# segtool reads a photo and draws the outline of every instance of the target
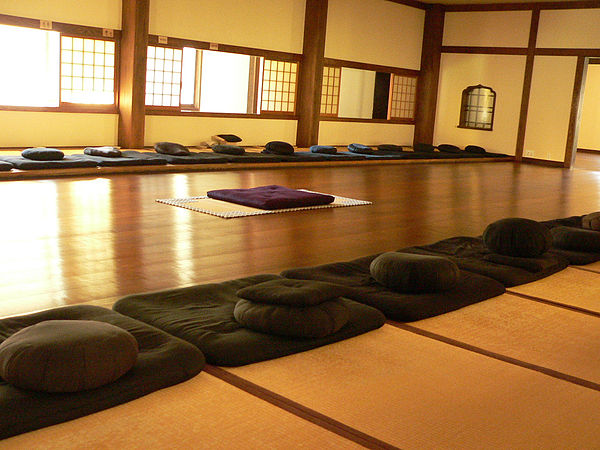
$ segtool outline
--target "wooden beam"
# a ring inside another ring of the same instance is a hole
[[[423,38],[420,75],[418,82],[416,108],[415,128],[413,145],[417,143],[423,143],[432,144],[435,121],[442,45],[444,22],[444,10],[441,5],[437,4],[426,10]]]
[[[515,159],[520,162],[523,157],[524,145],[529,102],[531,87],[533,70],[540,14],[540,9],[536,8],[532,12],[526,62],[523,86],[518,129],[517,139],[515,151]]]
[[[148,39],[149,17],[149,0],[122,0],[122,33],[120,51],[119,113],[118,142],[122,148],[144,148],[145,117],[145,92],[146,58]]]
[[[323,71],[326,28],[327,22],[328,0],[306,0],[303,49],[303,59],[300,68],[297,101],[297,112],[298,118],[296,144],[299,147],[308,147],[318,143],[320,106]]]
[[[573,90],[569,124],[566,147],[564,162],[564,168],[570,168],[574,164],[576,155],[580,122],[584,94],[585,88],[588,62],[586,57],[580,56],[578,58]]]

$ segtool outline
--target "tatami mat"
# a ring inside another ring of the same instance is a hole
[[[598,446],[598,425],[600,421],[600,392],[535,372],[386,325],[381,329],[332,345],[279,359],[236,368],[226,368],[230,372],[388,443],[404,448],[588,448]]]
[[[367,205],[372,203],[369,201],[359,200],[338,196],[334,196],[334,201],[328,204],[315,206],[310,206],[270,210],[259,209],[233,203],[213,199],[206,196],[173,199],[156,199],[157,202],[179,207],[227,219],[250,216],[300,211],[344,207]]]
[[[600,274],[572,267],[568,267],[562,271],[537,281],[522,285],[509,288],[508,291],[526,295],[563,304],[582,309],[600,313]]]
[[[583,270],[587,270],[596,272],[600,273],[600,261],[595,262],[590,264],[579,266],[575,266]]]
[[[157,392],[125,404],[68,422],[16,436],[0,442],[0,448],[29,449],[165,449],[169,448],[186,449],[277,449],[304,448],[308,449],[331,448],[349,449],[362,447],[342,437],[259,399],[208,374],[202,373],[189,381]]]
[[[595,383],[600,385],[600,318],[574,311],[537,302],[509,294],[505,294],[440,316],[410,323],[410,326],[462,342],[479,348],[485,351],[492,352]]]

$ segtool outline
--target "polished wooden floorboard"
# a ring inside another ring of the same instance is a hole
[[[0,182],[3,239],[0,278],[0,317],[57,306],[88,302],[109,306],[115,299],[128,294],[228,279],[262,273],[277,273],[286,268],[331,262],[433,241],[451,236],[480,234],[488,223],[504,217],[517,216],[541,220],[600,210],[600,172],[575,169],[569,170],[506,162],[483,163],[348,166],[342,167],[265,169],[261,170],[169,174],[115,175],[102,177]],[[277,184],[372,201],[373,205],[267,215],[226,220],[155,202],[156,198],[175,198],[202,195],[209,189],[254,187],[267,184]]]

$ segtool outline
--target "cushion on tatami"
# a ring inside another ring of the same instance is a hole
[[[397,447],[407,448],[551,448],[558,446],[566,448],[586,448],[598,446],[597,425],[600,419],[600,395],[597,391],[399,329],[386,325],[378,330],[326,347],[276,360],[225,370],[277,394]]]
[[[589,264],[600,261],[600,252],[593,252],[562,248],[558,248],[557,246],[553,246],[550,251],[565,258],[573,265],[582,265]],[[583,220],[586,215],[580,216],[573,216],[545,221],[539,222],[551,229],[562,227],[583,228]]]
[[[97,163],[91,157],[83,156],[78,158],[68,155],[60,160],[41,161],[28,159],[21,156],[0,156],[0,160],[12,164],[16,169],[25,170],[59,169],[64,168],[81,168],[96,167]]]
[[[388,288],[375,281],[370,272],[370,264],[378,255],[371,255],[350,261],[286,270],[281,274],[289,278],[324,281],[345,286],[349,290],[344,296],[354,300],[374,307],[380,310],[389,318],[401,321],[413,321],[441,314],[502,294],[505,290],[503,286],[495,280],[477,274],[461,271],[456,285],[451,289],[445,291],[415,294],[400,292]]]
[[[500,282],[507,287],[528,283],[555,273],[567,267],[568,261],[559,255],[548,252],[538,258],[537,265],[540,270],[534,271],[527,270],[518,264],[512,265],[502,264],[488,260],[492,252],[486,248],[481,238],[460,236],[442,240],[432,244],[405,248],[397,251],[422,254],[445,256],[453,260],[461,269],[487,276]]]
[[[569,267],[564,270],[547,277],[534,282],[509,288],[509,291],[527,295],[533,297],[587,310],[596,313],[600,313],[600,273],[590,271],[575,267]]]
[[[164,160],[170,164],[210,164],[223,163],[228,162],[224,155],[218,155],[213,152],[190,152],[189,154],[181,156],[175,155],[164,154],[153,152],[141,152],[129,150],[127,151],[122,151],[123,157],[134,158],[154,159],[159,158]]]
[[[102,167],[129,166],[167,165],[167,160],[158,157],[152,158],[147,158],[131,156],[110,157],[87,155],[80,155],[76,154],[71,156],[75,159],[83,159],[95,161],[97,166]],[[128,153],[126,151],[122,153]]]
[[[379,311],[364,305],[343,298],[342,301],[349,311],[349,319],[346,325],[332,335],[316,339],[298,339],[288,338],[256,332],[243,327],[235,320],[233,313],[236,303],[241,299],[235,293],[240,289],[256,284],[281,278],[275,275],[257,275],[250,277],[227,281],[222,283],[208,284],[128,296],[116,302],[113,308],[117,311],[152,325],[195,345],[201,350],[211,364],[227,366],[237,366],[296,353],[355,336],[379,327],[384,323],[384,318]]]
[[[213,199],[266,210],[271,210],[314,206],[330,204],[335,200],[334,196],[301,190],[293,189],[277,185],[268,185],[245,189],[226,189],[212,190],[207,192],[207,196]]]
[[[53,309],[26,315],[0,319],[0,340],[4,340],[19,330],[46,320],[91,320],[105,322],[120,327],[132,334],[138,342],[139,352],[137,361],[131,370],[115,381],[95,389],[71,393],[51,394],[16,388],[4,381],[0,381],[0,438],[6,437],[69,420],[129,401],[159,389],[187,380],[201,371],[204,365],[204,357],[196,348],[159,330],[108,309],[86,305],[80,305]]]
[[[223,449],[263,448],[286,450],[293,448],[355,449],[364,448],[322,427],[260,399],[207,373],[202,372],[190,380],[150,394],[136,400],[74,420],[5,439],[0,446],[18,449],[43,449],[50,450],[81,449],[190,449],[194,448]]]
[[[598,357],[600,350],[600,318],[579,312],[538,302],[507,293],[489,300],[443,315],[411,323],[411,326],[462,342],[475,347],[549,369],[595,383],[600,384],[600,368],[598,364]]]

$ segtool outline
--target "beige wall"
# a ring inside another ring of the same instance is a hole
[[[64,146],[84,146],[117,145],[118,119],[117,114],[96,114],[74,113],[42,112],[18,111],[0,111],[0,120],[3,132],[0,138],[0,147]]]
[[[505,47],[528,47],[528,41],[531,17],[531,11],[488,11],[486,12],[449,12],[445,14],[443,45],[450,46],[482,46]]]
[[[578,143],[577,147],[579,148],[600,150],[600,65],[591,63],[588,67],[580,126]]]
[[[154,116],[148,115],[146,119],[145,145],[151,145],[159,141],[174,141],[186,145],[193,146],[205,141],[210,141],[211,135],[229,133],[239,135],[243,140],[242,145],[257,145],[261,146],[272,140],[280,140],[295,144],[296,134],[296,121],[292,120],[229,118],[164,116]]]
[[[2,0],[0,3],[0,14],[5,14],[31,18],[106,28],[121,29],[121,0],[42,0]]]
[[[421,48],[425,11],[384,0],[329,0],[328,19],[325,52],[325,57],[413,69],[420,69]]]
[[[437,113],[434,136],[434,144],[450,143],[462,147],[469,145],[480,145],[489,151],[514,155],[515,151],[526,56],[452,54],[442,54],[438,94]],[[458,128],[462,93],[466,87],[479,84],[489,86],[497,92],[493,131],[473,130]]]
[[[541,11],[537,42],[537,47],[544,48],[600,48],[600,9],[582,9],[578,10],[545,10]]]
[[[347,145],[351,143],[359,143],[369,145],[376,145],[386,143],[411,146],[414,133],[414,125],[408,125],[372,123],[348,122],[328,122],[320,122],[319,139],[319,144],[324,145]]]
[[[151,0],[150,5],[150,16],[149,33],[196,40],[297,53],[302,53],[305,1],[301,0],[270,0],[250,1],[228,0]]]
[[[533,72],[523,156],[556,161],[564,161],[574,82],[577,61],[577,57],[551,56],[537,56],[534,61]]]

